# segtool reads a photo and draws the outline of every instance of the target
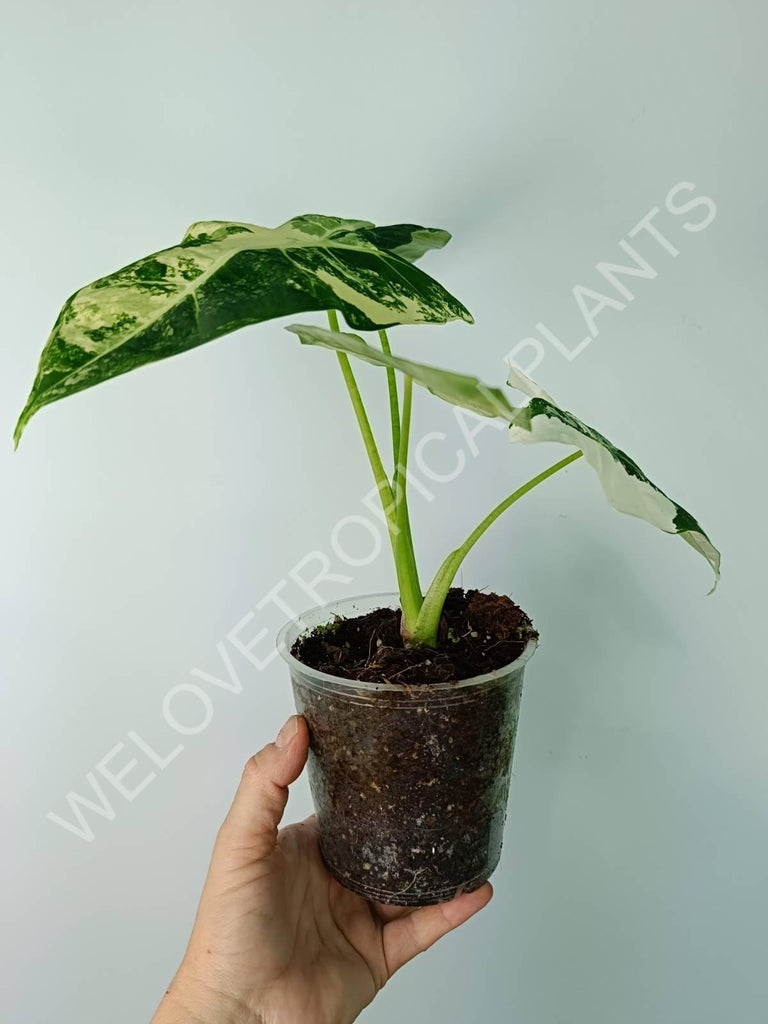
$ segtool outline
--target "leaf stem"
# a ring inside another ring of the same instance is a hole
[[[404,374],[402,423],[401,427],[395,473],[392,486],[395,498],[396,523],[398,528],[396,558],[401,559],[409,580],[409,586],[412,594],[417,597],[415,611],[415,616],[403,615],[402,634],[408,640],[416,626],[417,617],[422,605],[422,593],[413,543],[407,499],[407,470],[413,391],[413,378]]]
[[[396,475],[400,449],[401,431],[398,392],[395,368],[386,367],[389,397],[394,471]],[[386,330],[378,330],[382,351],[388,356],[392,355]]]
[[[337,357],[358,424],[382,505],[394,558],[403,616],[406,623],[415,625],[422,602],[422,598],[407,549],[403,550],[402,545],[398,543],[399,529],[397,524],[396,499],[382,462],[368,416],[364,406],[348,356],[342,352],[337,352]],[[340,332],[336,310],[327,310],[328,320],[332,331]]]
[[[582,451],[577,451],[549,467],[528,481],[497,505],[478,525],[469,535],[460,547],[449,554],[438,570],[424,598],[413,635],[414,642],[430,646],[436,645],[440,620],[447,593],[462,562],[473,546],[493,523],[510,507],[526,494],[548,478],[574,462],[582,456]]]

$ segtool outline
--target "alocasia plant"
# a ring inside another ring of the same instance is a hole
[[[559,406],[529,378],[512,367],[508,384],[529,399],[523,406],[513,405],[501,389],[486,386],[475,378],[394,356],[386,331],[394,325],[473,320],[466,308],[436,281],[413,265],[426,251],[444,246],[451,236],[445,231],[407,224],[378,227],[369,222],[306,214],[273,229],[238,223],[204,222],[193,224],[179,245],[157,252],[79,290],[65,303],[44,349],[33,388],[15,429],[16,444],[30,418],[43,406],[145,364],[182,352],[244,326],[300,312],[327,310],[330,330],[308,324],[288,327],[303,343],[335,350],[380,495],[394,557],[401,602],[403,634],[406,644],[435,646],[445,598],[463,558],[494,521],[521,496],[583,455],[595,471],[612,506],[683,538],[706,558],[718,579],[720,555],[694,517],[662,492],[631,458],[596,431]],[[408,450],[414,382],[449,403],[507,421],[512,442],[557,442],[577,449],[504,498],[444,561],[426,591],[422,591],[414,551],[406,495]],[[386,470],[353,373],[350,356],[384,368],[388,380],[393,458],[390,473]],[[379,348],[339,328],[338,311],[353,331],[378,331]]]

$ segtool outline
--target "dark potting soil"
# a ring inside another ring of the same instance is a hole
[[[299,661],[337,677],[368,682],[406,684],[405,688],[356,689],[354,683],[339,687],[292,673],[297,708],[308,723],[311,739],[309,779],[320,827],[322,852],[330,871],[342,884],[372,900],[403,905],[423,905],[451,899],[459,892],[475,889],[487,879],[499,861],[523,678],[522,667],[478,685],[434,688],[428,684],[463,680],[511,664],[536,634],[526,614],[506,597],[456,589],[448,596],[438,650],[406,650],[400,637],[400,613],[386,609],[336,622],[299,640],[291,651]]]
[[[454,588],[449,591],[442,618],[437,648],[405,648],[400,631],[401,611],[386,608],[378,609],[364,615],[334,621],[296,640],[291,652],[303,664],[320,671],[345,678],[378,683],[392,683],[411,686],[463,680],[500,668],[516,660],[529,640],[538,636],[528,616],[510,598],[491,593]]]

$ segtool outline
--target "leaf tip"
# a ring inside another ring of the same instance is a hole
[[[721,570],[721,553],[712,543],[707,535],[695,524],[699,528],[688,530],[681,530],[678,535],[703,556],[710,566],[714,574],[714,582],[707,594],[708,597],[715,591],[720,580]]]
[[[23,433],[31,415],[28,407],[25,407],[20,416],[16,424],[13,435],[13,440],[14,444],[13,449],[15,451],[17,450]]]
[[[716,553],[716,562],[710,562],[714,573],[714,581],[711,588],[708,591],[706,596],[711,596],[716,590],[720,582],[721,576],[721,556],[719,550]]]
[[[444,248],[452,238],[451,233],[444,229],[436,228],[428,228],[427,232],[431,237],[433,244],[433,248],[438,249]]]
[[[295,324],[285,325],[285,330],[297,336],[302,343],[304,343],[304,339],[302,336],[304,329],[301,325]]]

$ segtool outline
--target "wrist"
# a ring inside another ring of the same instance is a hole
[[[199,979],[187,964],[183,963],[165,994],[150,1024],[265,1024],[265,1019],[260,1013],[243,1002],[220,991]]]

